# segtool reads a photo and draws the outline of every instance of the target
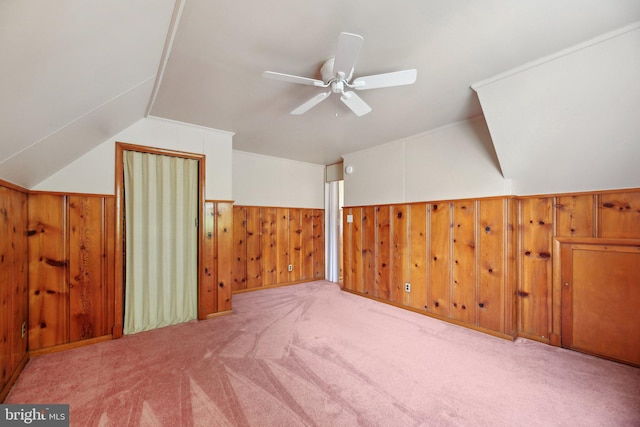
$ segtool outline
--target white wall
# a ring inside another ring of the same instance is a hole
[[[325,166],[233,150],[233,198],[236,205],[292,207],[324,209],[324,167]]]
[[[389,143],[370,149],[344,155],[344,167],[353,166],[353,173],[344,175],[345,206],[353,206],[428,201],[503,195],[510,194],[509,182],[503,179],[486,125],[482,116],[471,120],[459,122],[402,140]]]
[[[630,26],[483,82],[474,85],[479,97],[505,177],[513,180],[513,192],[520,195],[602,190],[640,187],[640,172],[638,166],[640,156],[640,23]]]
[[[141,120],[103,143],[34,187],[34,190],[86,193],[93,194],[115,194],[115,141],[120,142],[202,154],[206,155],[206,198],[210,200],[232,200],[232,133],[211,129],[150,117]]]

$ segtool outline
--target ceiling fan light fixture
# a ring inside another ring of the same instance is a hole
[[[291,114],[299,115],[304,113],[324,100],[332,93],[340,94],[342,102],[358,116],[362,116],[372,111],[371,107],[361,98],[352,91],[345,91],[345,87],[350,89],[361,90],[389,87],[412,84],[417,80],[417,70],[413,69],[369,76],[359,77],[350,83],[353,76],[354,68],[364,40],[362,36],[350,33],[342,32],[339,37],[335,57],[324,62],[320,71],[323,80],[313,79],[269,71],[263,72],[263,77],[294,83],[326,88],[330,87],[331,91],[318,94],[292,111]]]

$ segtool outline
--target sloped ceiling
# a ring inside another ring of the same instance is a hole
[[[7,0],[0,2],[0,138],[0,177],[29,188],[150,112],[154,116],[235,132],[234,149],[323,164],[336,162],[342,154],[392,141],[482,114],[479,101],[470,84],[640,20],[640,3],[636,0],[490,0],[486,1],[412,0],[393,2],[378,0],[326,0],[321,2],[226,0],[122,0],[34,2]],[[318,92],[315,88],[262,79],[265,69],[316,78],[321,63],[332,56],[340,31],[359,33],[366,39],[356,67],[355,77],[415,67],[419,75],[415,85],[359,93],[374,110],[359,119],[333,97],[302,116],[289,116],[291,110]],[[174,31],[172,15],[179,19]],[[164,68],[163,54],[168,60]]]
[[[640,172],[637,165],[640,153],[640,23],[636,23],[554,55],[475,85],[491,133],[493,144],[503,169],[503,176],[512,180],[514,193],[520,195],[556,192],[574,192],[604,189],[634,188],[640,186]]]
[[[44,2],[8,0],[0,2],[0,138],[0,178],[29,188],[144,116],[153,90],[174,8],[174,0],[120,0],[98,1],[68,0]]]

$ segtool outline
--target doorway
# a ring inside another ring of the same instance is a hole
[[[168,150],[116,143],[116,217],[118,221],[116,241],[116,280],[114,337],[140,332],[190,320],[197,318],[201,235],[202,229],[200,218],[203,210],[204,156]]]

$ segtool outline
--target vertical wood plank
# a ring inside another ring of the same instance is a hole
[[[289,222],[288,226],[289,232],[289,247],[288,251],[289,255],[289,263],[292,267],[292,271],[289,272],[288,279],[289,282],[299,281],[302,276],[301,272],[302,266],[302,232],[301,213],[300,209],[289,208]]]
[[[423,310],[428,308],[427,295],[427,279],[428,275],[427,248],[427,208],[426,204],[415,204],[410,206],[410,229],[409,233],[410,239],[410,278],[411,290],[409,294],[408,305],[414,308]]]
[[[353,216],[352,231],[351,238],[352,242],[351,261],[351,267],[354,286],[353,290],[360,293],[365,293],[365,285],[363,275],[363,260],[362,253],[363,255],[362,236],[362,208],[352,208],[351,211]]]
[[[217,292],[217,312],[223,312],[231,310],[232,286],[232,279],[231,275],[232,267],[233,245],[233,214],[232,203],[226,202],[216,202],[216,223],[217,247],[216,251],[217,261],[217,279],[218,283]]]
[[[353,254],[354,249],[353,248],[354,244],[353,239],[353,222],[348,222],[347,217],[351,215],[352,217],[352,208],[344,208],[342,213],[343,217],[343,235],[342,242],[343,257],[342,255],[343,263],[343,285],[344,289],[352,291],[356,290],[356,285],[354,277],[354,272],[352,264]]]
[[[551,329],[550,321],[552,278],[552,260],[551,256],[553,231],[553,198],[537,198],[521,199],[520,201],[521,279],[517,293],[518,299],[519,324],[517,329],[530,337],[544,341],[548,339],[548,334]]]
[[[505,268],[506,232],[504,228],[505,220],[504,215],[506,202],[502,199],[480,200],[479,205],[479,246],[479,284],[477,301],[478,311],[478,326],[499,332],[505,333],[504,321],[505,299]]]
[[[316,279],[325,279],[325,240],[324,217],[324,211],[320,209],[313,209],[313,229],[314,273],[313,277]]]
[[[430,241],[431,254],[430,263],[430,294],[428,295],[430,303],[430,311],[436,314],[447,317],[450,315],[451,265],[452,261],[451,256],[451,209],[448,203],[435,203],[430,205],[430,228],[431,232]]]
[[[288,283],[289,274],[288,270],[289,260],[289,209],[285,208],[276,208],[276,244],[277,284]]]
[[[594,232],[594,211],[593,207],[594,201],[594,195],[585,195],[565,196],[557,197],[554,205],[556,218],[555,225],[555,235],[563,237],[592,237]]]
[[[307,280],[313,278],[313,258],[314,254],[313,247],[313,209],[302,209],[302,254],[303,258],[302,265],[302,272],[301,279]]]
[[[475,201],[461,201],[452,203],[453,217],[453,254],[454,258],[453,267],[453,298],[450,309],[455,319],[471,324],[475,323],[476,293],[476,248],[475,233],[476,228],[475,211]]]
[[[29,326],[29,350],[40,349],[69,342],[69,297],[67,284],[68,270],[68,263],[66,245],[66,200],[65,196],[43,194],[34,194],[29,197]]]
[[[262,221],[262,245],[263,263],[262,267],[263,275],[263,286],[267,286],[276,284],[278,280],[277,267],[277,251],[276,220],[277,216],[275,208],[265,207],[260,209]]]
[[[113,330],[115,325],[115,273],[115,264],[116,242],[115,238],[116,214],[116,200],[114,196],[105,197],[105,221],[104,226],[105,234],[103,250],[103,254],[105,261],[105,271],[104,275],[106,284],[107,330],[107,334],[113,334]]]
[[[215,227],[215,203],[211,201],[205,201],[205,207],[204,230],[203,253],[201,259],[203,272],[199,290],[198,313],[198,318],[202,320],[209,314],[215,313],[217,309],[216,294],[216,275],[215,248],[216,244]]]
[[[510,197],[505,200],[505,213],[504,227],[506,235],[505,240],[504,272],[505,289],[504,296],[505,300],[504,307],[504,321],[505,333],[514,337],[516,336],[518,331],[517,304],[518,299],[517,294],[519,279],[518,271],[519,263],[519,254],[518,250],[519,246],[518,226],[519,216],[519,201],[514,197]]]
[[[103,233],[104,213],[102,197],[76,196],[69,196],[69,325],[69,338],[70,342],[106,335],[106,285],[103,279]]]
[[[407,268],[407,264],[410,254],[410,247],[408,247],[408,238],[407,234],[408,224],[408,205],[393,205],[390,210],[392,224],[391,231],[392,235],[391,240],[392,264],[390,286],[390,301],[404,305],[408,305],[409,293],[405,292],[404,285],[408,280]]]
[[[640,191],[635,191],[631,192],[602,194],[600,198],[600,204],[598,207],[600,222],[600,237],[607,238],[640,238]]]
[[[247,285],[247,249],[246,244],[247,208],[243,206],[233,206],[233,257],[232,280],[232,290],[235,291],[246,289]]]
[[[13,191],[4,187],[0,186],[0,237],[0,281],[0,391],[8,381],[14,369],[12,362],[12,340],[15,333],[12,316],[14,304],[17,299],[14,290],[14,260],[16,255],[13,249],[15,236],[12,230],[14,226],[14,219],[13,202]]]
[[[262,272],[262,258],[261,251],[262,247],[261,236],[261,209],[257,207],[248,207],[246,212],[247,216],[246,236],[247,262],[246,272],[247,276],[247,289],[258,288],[262,286],[263,277]]]
[[[362,208],[362,247],[361,251],[362,255],[363,279],[363,292],[368,295],[375,296],[377,270],[376,255],[376,233],[375,208],[371,206]]]
[[[21,331],[23,322],[28,326],[28,305],[29,301],[28,280],[28,258],[29,260],[27,235],[28,223],[28,195],[13,190],[8,211],[11,213],[10,218],[12,225],[9,231],[11,237],[11,248],[13,252],[11,268],[13,277],[9,289],[12,297],[11,314],[13,327],[11,333],[11,352],[10,374],[14,371],[27,352],[27,337],[22,338]]]
[[[391,250],[391,231],[390,206],[376,206],[376,246],[377,270],[375,292],[374,296],[387,300],[390,300],[390,284],[392,267]]]

